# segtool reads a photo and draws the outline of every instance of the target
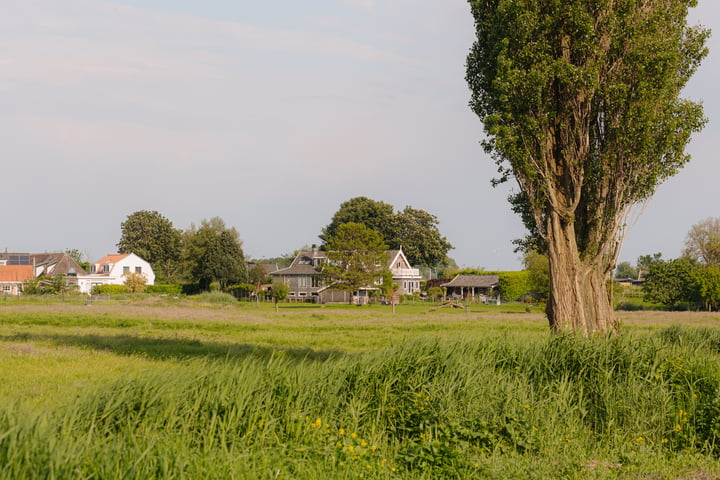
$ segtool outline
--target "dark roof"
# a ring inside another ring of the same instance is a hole
[[[259,266],[264,272],[267,275],[278,270],[277,264],[269,263],[265,263],[247,262],[247,268],[248,272],[253,269]]]
[[[318,274],[320,265],[321,262],[327,259],[326,253],[317,249],[314,249],[309,251],[302,251],[298,253],[289,267],[271,272],[270,275],[311,275]]]
[[[450,282],[440,285],[443,287],[465,287],[486,288],[498,286],[499,276],[495,274],[481,275],[468,275],[458,274]]]

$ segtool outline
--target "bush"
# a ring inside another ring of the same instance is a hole
[[[203,292],[194,297],[197,301],[214,304],[233,304],[237,302],[237,299],[232,295],[228,293],[220,292]]]
[[[173,284],[163,284],[159,285],[148,285],[145,293],[154,294],[181,295],[183,289],[181,285]]]
[[[102,294],[117,295],[124,294],[128,293],[128,288],[124,285],[115,285],[112,284],[108,285],[100,285],[92,287],[92,294],[95,295]]]

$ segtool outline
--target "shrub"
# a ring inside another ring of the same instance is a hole
[[[128,293],[128,288],[124,285],[114,285],[100,285],[92,287],[92,294],[96,295],[99,294],[106,294],[115,295],[124,294]]]
[[[194,298],[199,301],[202,302],[214,304],[233,304],[237,302],[237,299],[232,295],[228,293],[220,292],[214,291],[216,292],[204,292],[197,295]]]
[[[178,295],[184,292],[181,285],[173,284],[162,284],[158,285],[148,285],[145,293],[153,294],[157,294]]]

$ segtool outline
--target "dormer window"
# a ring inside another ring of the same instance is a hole
[[[103,264],[101,268],[101,273],[109,273],[110,267],[108,264]]]

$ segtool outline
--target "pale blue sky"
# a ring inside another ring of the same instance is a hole
[[[464,78],[465,57],[473,39],[473,24],[466,2],[446,0],[229,1],[151,0],[39,0],[24,2],[0,0],[0,149],[4,207],[0,216],[0,250],[39,251],[78,248],[93,260],[116,250],[122,220],[137,209],[158,210],[180,229],[216,215],[237,228],[250,257],[272,257],[314,242],[341,202],[360,194],[402,208],[408,204],[439,216],[441,231],[457,248],[449,253],[460,265],[502,269],[520,268],[511,241],[524,231],[505,201],[509,188],[491,189],[495,167],[479,146],[483,128],[467,106],[469,94]],[[717,161],[720,106],[717,36],[712,38],[710,55],[688,89],[689,98],[703,99],[710,123],[689,148],[694,160],[677,176],[661,187],[629,234],[621,259],[633,261],[640,255],[660,251],[667,257],[678,256],[689,226],[709,216],[720,216],[720,166]],[[692,16],[720,32],[720,3],[703,0]]]

